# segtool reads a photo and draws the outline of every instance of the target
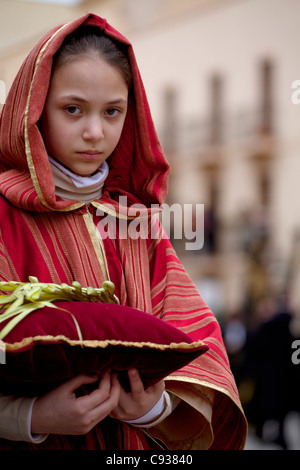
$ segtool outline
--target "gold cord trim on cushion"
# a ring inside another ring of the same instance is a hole
[[[55,336],[49,335],[45,336],[41,335],[36,335],[38,336],[24,338],[22,341],[14,343],[5,343],[6,349],[8,351],[16,351],[37,342],[47,343],[60,342],[64,342],[72,346],[78,346],[92,348],[105,348],[109,346],[119,346],[139,348],[148,348],[162,351],[171,350],[192,350],[205,345],[202,341],[190,343],[183,343],[185,342],[177,343],[173,342],[169,344],[160,344],[146,341],[138,342],[134,341],[110,340],[75,340],[68,338],[64,335],[59,335]]]

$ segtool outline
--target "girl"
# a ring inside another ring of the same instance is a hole
[[[160,237],[137,238],[127,237],[100,237],[103,214],[125,220],[131,204],[140,204],[143,215],[151,219],[152,205],[162,204],[166,195],[169,167],[156,136],[143,86],[131,44],[104,20],[91,13],[56,28],[44,36],[26,59],[13,84],[1,115],[0,140],[0,208],[1,214],[0,265],[0,280],[27,281],[29,276],[36,276],[41,282],[70,283],[75,280],[83,285],[98,287],[107,279],[113,280],[120,303],[150,313],[186,332],[194,339],[206,341],[210,348],[208,353],[146,390],[136,369],[128,370],[131,392],[124,391],[115,375],[105,371],[96,390],[82,397],[76,397],[75,390],[82,385],[95,382],[97,378],[82,375],[74,378],[44,395],[35,399],[2,395],[0,401],[0,448],[7,449],[153,449],[158,448],[183,449],[242,449],[245,443],[246,422],[224,348],[218,323],[197,292],[160,228]]]

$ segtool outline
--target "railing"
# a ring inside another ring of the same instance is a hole
[[[164,148],[176,154],[188,154],[198,152],[211,146],[224,146],[232,144],[242,144],[245,142],[250,142],[257,138],[266,126],[263,126],[261,122],[261,114],[260,110],[240,109],[242,110],[232,113],[224,114],[219,126],[217,138],[212,136],[217,134],[213,132],[213,128],[212,124],[208,118],[190,117],[181,122],[177,121],[175,130],[174,127],[169,135],[166,131],[162,131],[160,135]]]

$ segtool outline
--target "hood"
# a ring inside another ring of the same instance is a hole
[[[98,202],[102,207],[113,206],[118,213],[127,209],[119,204],[120,196],[127,196],[120,199],[127,201],[127,205],[141,204],[149,210],[151,205],[161,205],[166,195],[169,167],[156,134],[147,99],[132,46],[128,40],[101,18],[93,14],[88,13],[75,20],[57,27],[45,34],[26,58],[13,83],[0,117],[0,193],[14,205],[25,210],[45,212],[46,211],[69,211],[83,206],[83,202],[62,200],[55,195],[55,187],[47,153],[38,124],[44,105],[51,77],[52,58],[66,36],[82,25],[96,25],[108,35],[126,45],[133,76],[133,91],[129,99],[128,110],[122,134],[117,147],[107,161],[109,166],[109,174],[104,185],[102,197]]]

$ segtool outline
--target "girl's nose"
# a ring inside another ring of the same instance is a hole
[[[83,139],[95,142],[96,141],[101,140],[104,136],[103,128],[103,124],[101,118],[97,117],[93,117],[87,120],[86,120],[83,131]]]

